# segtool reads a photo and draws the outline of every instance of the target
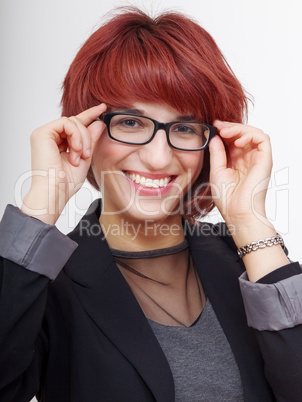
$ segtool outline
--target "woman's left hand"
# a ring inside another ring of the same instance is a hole
[[[269,183],[272,166],[272,156],[269,136],[259,129],[244,124],[227,122],[216,120],[213,125],[217,127],[220,136],[215,136],[211,141],[209,146],[210,152],[210,181],[212,189],[213,200],[220,211],[227,224],[238,225],[255,221],[256,216],[261,215],[265,220],[265,200],[267,188]]]

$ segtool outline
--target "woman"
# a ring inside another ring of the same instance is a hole
[[[298,263],[289,263],[281,239],[265,216],[265,195],[272,165],[269,138],[261,130],[242,124],[247,102],[242,88],[208,33],[186,17],[171,13],[153,19],[133,8],[113,18],[92,35],[78,53],[65,78],[62,102],[64,117],[35,130],[31,137],[33,180],[20,211],[9,205],[1,222],[2,287],[1,296],[1,401],[28,401],[36,394],[40,401],[174,401],[244,400],[249,401],[299,401],[302,396],[301,268]],[[80,188],[86,177],[102,194],[102,200],[94,202],[75,230],[67,238],[53,226],[70,197]],[[207,214],[216,204],[228,225],[197,224],[196,218]]]

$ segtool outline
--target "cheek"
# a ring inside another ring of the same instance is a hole
[[[119,172],[122,170],[122,166],[124,166],[124,161],[132,154],[133,150],[131,148],[112,140],[107,136],[102,136],[98,142],[94,151],[92,159],[92,171],[97,182],[100,186],[101,175],[102,177],[102,172],[109,171],[114,171]]]
[[[99,140],[95,148],[92,159],[92,165],[96,168],[101,170],[108,169],[112,168],[118,161],[123,156],[120,148],[118,144],[114,142],[107,136],[102,136]]]
[[[191,172],[193,182],[196,180],[200,173],[202,169],[204,160],[204,153],[205,152],[202,151],[198,152],[194,152],[187,156],[186,159],[186,170],[190,170]]]
[[[102,136],[99,140],[96,146],[93,154],[92,161],[91,165],[92,171],[97,182],[100,185],[101,172],[111,169],[113,167],[113,163],[114,147],[112,147],[108,140],[110,138],[105,138]]]

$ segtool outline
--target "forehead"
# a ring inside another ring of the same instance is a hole
[[[182,121],[187,121],[194,120],[195,116],[191,113],[182,114],[177,110],[169,105],[165,103],[155,103],[135,102],[129,107],[114,107],[110,108],[110,112],[127,113],[149,117],[150,117],[156,120],[162,121],[167,120],[171,121],[175,120]]]

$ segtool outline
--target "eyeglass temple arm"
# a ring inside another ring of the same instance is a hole
[[[208,125],[208,126],[210,130],[209,142],[215,135],[219,135],[216,127],[211,125]]]

